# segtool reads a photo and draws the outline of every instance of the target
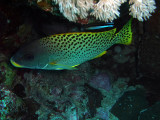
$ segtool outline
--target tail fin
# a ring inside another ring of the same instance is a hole
[[[131,27],[132,17],[125,26],[124,24],[124,27],[118,32],[114,38],[114,40],[115,38],[117,42],[115,43],[120,44],[130,45],[132,41],[132,34]]]

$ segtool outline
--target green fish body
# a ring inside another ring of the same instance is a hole
[[[11,59],[11,63],[16,67],[25,68],[38,69],[59,70],[67,69],[71,70],[73,69],[80,64],[90,60],[101,56],[106,53],[106,50],[115,44],[124,44],[128,45],[131,43],[132,39],[131,24],[131,19],[117,34],[116,32],[116,28],[113,29],[108,31],[100,32],[77,32],[69,33],[57,34],[37,40],[23,48],[14,55]]]

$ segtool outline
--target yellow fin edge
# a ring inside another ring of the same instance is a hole
[[[56,64],[56,62],[52,62],[48,64],[52,65],[63,66],[66,68],[71,69],[69,70],[76,69],[75,67],[76,67],[81,64],[76,65],[72,66],[60,64]],[[61,68],[57,68],[57,70],[59,70],[63,69],[63,67]]]
[[[96,56],[97,57],[91,58],[94,59],[99,58],[100,57],[107,53],[107,51],[103,51],[103,52]]]

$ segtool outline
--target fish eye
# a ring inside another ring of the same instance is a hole
[[[28,61],[30,60],[33,60],[34,58],[35,57],[31,54],[23,54],[25,55],[21,58]]]

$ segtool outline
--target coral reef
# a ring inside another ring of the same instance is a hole
[[[0,64],[1,76],[0,74],[1,78],[0,76],[0,81],[4,81],[3,82],[6,86],[11,87],[11,86],[13,83],[16,73],[15,69],[14,71],[13,69],[14,68],[12,68],[5,62],[1,62]]]
[[[41,108],[36,112],[39,116],[39,119],[48,119],[47,116],[51,116],[51,119],[53,116],[58,117],[59,115],[63,116],[63,119],[69,118],[74,116],[75,115],[71,116],[70,112],[75,110],[78,111],[78,116],[81,117],[86,110],[87,112],[87,97],[85,93],[82,91],[84,91],[84,87],[82,85],[87,81],[83,81],[82,78],[85,80],[86,77],[89,77],[87,76],[81,76],[80,77],[79,72],[72,74],[68,71],[69,72],[61,73],[47,73],[39,72],[39,74],[31,73],[26,73],[24,74],[24,78],[26,81],[27,86],[26,92],[28,97],[29,95],[31,99],[32,98],[38,103],[43,105],[42,110]],[[47,109],[47,111],[43,112],[44,109]]]
[[[26,81],[27,86],[26,92],[28,97],[29,96],[41,105],[41,107],[37,110],[36,114],[38,114],[38,118],[39,120],[44,119],[48,119],[48,115],[49,116],[51,120],[53,119],[54,120],[58,119],[63,120],[70,120],[87,119],[89,120],[90,116],[93,119],[100,119],[100,118],[105,120],[109,119],[110,115],[113,117],[109,111],[116,102],[123,94],[125,92],[130,90],[134,90],[137,88],[132,87],[128,87],[127,82],[130,80],[127,78],[120,78],[115,82],[111,84],[113,84],[112,88],[110,85],[108,76],[104,74],[95,74],[95,76],[93,80],[91,77],[91,83],[96,77],[99,82],[96,85],[94,81],[94,88],[84,85],[89,82],[88,81],[88,75],[86,76],[79,76],[80,72],[80,71],[73,73],[69,71],[68,72],[60,73],[49,73],[39,72],[39,74],[30,73],[26,73],[24,74],[24,78]],[[94,101],[93,103],[94,94],[97,96],[96,94],[99,94],[99,98],[95,97]],[[108,89],[104,89],[104,82],[106,86],[106,81],[107,83]],[[101,91],[102,95],[98,93],[99,89]],[[72,75],[69,77],[70,73]],[[103,94],[104,97],[102,97]]]
[[[87,17],[88,16],[88,12],[93,6],[93,1],[91,0],[80,0],[76,1],[76,0],[71,1],[61,0],[55,0],[53,1],[57,4],[59,4],[59,9],[62,14],[63,12],[63,14],[68,20],[72,21],[76,21],[78,19],[77,15],[79,15],[82,19]]]
[[[111,83],[110,78],[111,80],[110,76],[107,75],[107,73],[99,73],[101,74],[93,75],[93,76],[92,80],[91,78],[88,84],[93,87],[97,89],[102,89],[108,91],[112,88],[111,87],[110,81]]]
[[[4,87],[0,85],[0,119],[3,120],[10,119],[8,120],[15,119],[16,117],[18,116],[16,116],[19,111],[23,112],[22,111],[23,101],[19,98],[12,92]]]
[[[62,14],[70,21],[74,21],[74,22],[78,21],[79,17],[81,19],[85,19],[89,16],[93,16],[101,21],[109,22],[110,21],[112,22],[113,20],[118,18],[119,16],[120,18],[120,12],[119,12],[121,4],[122,4],[128,1],[126,0],[100,0],[96,1],[92,0],[53,0],[38,0],[37,3],[38,4],[44,4],[40,6],[43,10],[45,7],[43,6],[46,6],[52,12],[51,8],[52,4],[53,1],[57,4],[59,5],[59,9]],[[156,9],[155,2],[154,0],[129,0],[130,9],[129,7],[130,14],[129,12],[129,14],[134,17],[132,18],[136,18],[140,21],[143,21],[148,19],[155,10]],[[50,7],[47,6],[51,5]],[[53,6],[52,8],[53,9]]]
[[[129,10],[130,10],[130,14],[131,16],[132,14],[133,18],[137,18],[140,22],[141,21],[149,19],[150,15],[151,17],[151,13],[153,13],[156,8],[155,3],[155,1],[153,0],[130,0],[129,3],[130,5],[131,3],[131,6]]]
[[[22,15],[18,15],[19,11],[24,10],[23,7],[17,8],[21,0],[9,0],[13,2],[7,6],[0,4],[0,10],[4,11],[0,17],[0,25],[4,25],[0,30],[2,34],[0,32],[0,119],[3,120],[9,119],[10,120],[106,120],[132,119],[129,117],[126,119],[127,116],[133,116],[133,119],[144,120],[159,120],[160,117],[159,112],[159,102],[160,98],[159,93],[159,63],[160,59],[159,54],[159,24],[159,15],[158,11],[149,21],[144,23],[144,34],[138,35],[139,28],[133,28],[134,32],[136,32],[133,39],[134,43],[130,46],[117,45],[113,46],[113,49],[109,49],[106,55],[78,66],[78,69],[73,71],[52,71],[21,69],[13,68],[9,62],[10,57],[23,43],[37,39],[33,29],[34,24],[31,26],[27,20],[27,24],[22,22],[22,17],[27,18]],[[117,0],[112,1],[108,0],[98,0],[94,1],[85,0],[80,4],[81,0],[79,0],[79,7],[75,6],[79,10],[81,5],[89,5],[85,2],[93,2],[93,6],[89,6],[92,11],[91,11],[86,8],[82,11],[88,13],[83,16],[77,15],[80,13],[75,13],[73,18],[77,18],[76,22],[88,24],[87,23],[91,13],[95,12],[94,9],[98,9],[101,14],[105,14],[100,9],[98,5],[102,5],[102,10],[110,6],[104,1],[109,1],[117,6],[113,7],[116,13],[111,13],[112,17],[118,18],[119,12],[118,8],[121,6],[121,2],[125,2],[125,0],[121,1]],[[149,19],[145,16],[151,14],[155,8],[155,2],[152,0],[130,0],[130,14],[141,20],[144,19]],[[52,0],[29,0],[33,4],[38,4],[38,6],[48,12],[42,13],[42,16],[47,16],[46,13],[50,12],[54,15],[53,11],[57,10],[58,6],[52,6],[56,3]],[[140,72],[138,71],[141,76],[137,78],[136,67],[136,63],[135,56],[140,62]],[[143,45],[138,51],[136,48],[137,43],[141,37]],[[35,13],[34,21],[42,20],[43,17],[36,18],[37,11],[35,12],[35,8],[32,12]],[[144,92],[141,93],[139,83],[145,87]],[[76,0],[66,0],[69,1],[66,5],[70,5],[69,3],[76,3]],[[135,13],[137,14],[132,14],[137,9],[143,14]],[[32,7],[28,4],[28,9],[24,13]],[[6,23],[4,18],[8,18],[8,22]],[[138,25],[134,20],[134,26]],[[60,0],[57,0],[57,4],[59,5]],[[42,25],[37,22],[36,26]],[[66,27],[64,22],[62,26]],[[105,6],[103,6],[103,2],[105,2]],[[71,11],[71,9],[63,7],[67,9]],[[97,17],[97,19],[101,19],[101,17]],[[142,10],[149,11],[144,13],[145,12]],[[127,18],[123,18],[124,21]],[[6,8],[5,13],[4,8]]]

